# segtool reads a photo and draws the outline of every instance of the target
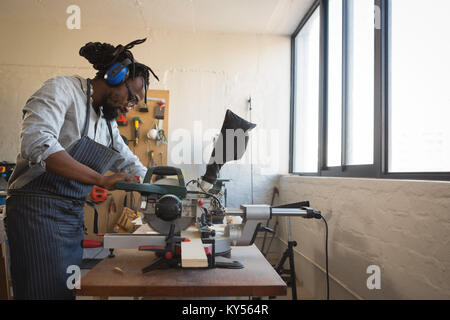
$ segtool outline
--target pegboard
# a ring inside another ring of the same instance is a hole
[[[167,151],[168,149],[166,144],[156,145],[155,141],[151,140],[147,137],[147,133],[153,128],[155,121],[160,122],[154,116],[154,108],[159,106],[158,101],[165,101],[164,120],[160,121],[163,123],[163,128],[167,138],[168,126],[169,96],[169,91],[165,90],[149,90],[147,93],[147,103],[149,111],[148,113],[138,111],[144,104],[142,100],[132,111],[127,113],[128,126],[124,127],[119,126],[119,132],[129,140],[129,148],[140,160],[144,166],[149,167],[149,161],[148,150],[154,150],[154,159],[157,166],[166,165],[167,163]],[[140,138],[137,145],[135,143],[135,131],[133,121],[134,117],[139,117],[143,122],[140,124],[139,133]]]

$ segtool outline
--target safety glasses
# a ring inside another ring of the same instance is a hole
[[[125,84],[128,90],[128,107],[132,109],[139,101],[137,97],[133,92],[129,86],[126,80],[125,83]]]

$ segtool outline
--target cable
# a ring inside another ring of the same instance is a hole
[[[252,206],[254,203],[254,186],[253,167],[253,144],[251,140],[250,142],[250,158],[251,176],[251,198]],[[249,106],[250,123],[251,121],[252,123],[252,97],[250,96],[248,100]]]
[[[214,198],[214,199],[217,203],[219,207],[219,208],[223,208],[223,206],[218,198],[214,195],[206,192],[196,191],[187,191],[187,193],[194,194],[202,194],[207,196],[210,197]]]
[[[328,225],[326,220],[323,216],[320,211],[307,207],[305,207],[301,208],[307,211],[307,215],[303,218],[310,219],[321,219],[324,221],[326,229],[326,241],[325,245],[326,265],[326,270],[327,290],[327,300],[331,299],[330,298],[329,281],[329,277],[328,248]]]
[[[328,256],[328,225],[326,220],[322,215],[321,217],[325,224],[326,230],[326,242],[325,246],[326,262],[326,269],[327,287],[327,300],[331,299],[330,298],[329,291],[329,275]]]
[[[194,180],[190,180],[186,185],[186,188],[189,184],[194,183],[198,184],[197,185],[203,192],[208,193],[201,185],[201,184],[198,180],[192,179]]]
[[[192,183],[197,182],[197,180],[193,179],[194,180],[190,180],[186,185],[187,186]]]
[[[187,193],[196,194],[201,194],[214,198],[214,199],[217,203],[219,207],[219,208],[223,208],[223,206],[218,198],[214,195],[208,192],[202,188],[201,183],[197,180],[194,179],[190,181],[185,185],[187,186],[192,183],[196,183],[197,185],[202,191],[187,191]]]

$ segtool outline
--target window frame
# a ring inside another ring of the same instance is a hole
[[[389,120],[390,94],[390,50],[391,4],[391,0],[374,0],[374,5],[380,9],[380,29],[374,28],[375,35],[374,88],[374,159],[372,165],[345,165],[346,161],[347,109],[347,63],[348,58],[346,30],[348,23],[346,16],[347,1],[343,1],[343,54],[342,58],[343,68],[342,81],[343,79],[342,94],[343,99],[342,108],[342,131],[341,166],[333,167],[327,167],[328,137],[327,111],[328,105],[328,41],[329,15],[329,0],[316,0],[291,36],[291,96],[290,119],[290,143],[289,172],[294,175],[309,176],[364,178],[420,180],[429,180],[450,181],[450,172],[421,172],[401,173],[389,172],[388,167]],[[296,53],[295,48],[295,38],[318,7],[320,11],[320,80],[319,89],[320,93],[319,102],[319,157],[317,173],[302,173],[293,171],[294,161],[295,113],[296,107],[295,87],[296,83],[295,74],[296,67],[295,60]]]

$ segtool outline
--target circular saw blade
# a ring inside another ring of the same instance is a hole
[[[195,222],[195,217],[181,217],[171,222],[165,221],[159,218],[155,214],[147,215],[145,220],[149,225],[152,229],[162,234],[166,235],[169,233],[171,224],[175,224],[175,233],[179,233],[181,231],[186,229],[190,226]]]

